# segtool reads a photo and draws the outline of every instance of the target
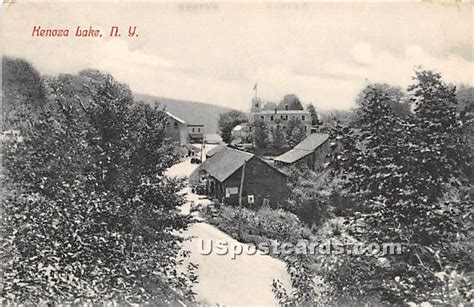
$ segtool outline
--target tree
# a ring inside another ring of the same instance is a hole
[[[263,105],[263,110],[276,110],[274,109],[278,108],[277,104],[273,102],[266,102],[264,106]]]
[[[338,110],[331,110],[329,111],[322,111],[318,113],[321,123],[320,130],[329,133],[333,129],[335,129],[338,124],[349,125],[354,122],[355,112],[352,110],[348,111]]]
[[[253,123],[253,140],[256,147],[260,149],[266,148],[268,146],[269,140],[268,135],[269,135],[267,126],[263,120],[258,120]]]
[[[288,94],[287,96],[286,94],[278,105],[278,109],[283,110],[303,110],[303,107],[300,100],[299,99],[295,94]]]
[[[31,64],[21,59],[16,59],[3,56],[2,61],[2,106],[3,122],[2,120],[3,129],[8,129],[14,126],[19,127],[22,122],[23,124],[26,116],[33,116],[46,102],[46,96],[45,91],[40,74]]]
[[[470,159],[461,130],[462,122],[455,110],[455,89],[442,82],[440,74],[429,71],[417,71],[413,83],[409,88],[410,98],[416,105],[415,114],[404,119],[396,115],[390,106],[394,98],[385,88],[370,86],[363,91],[360,102],[360,132],[357,142],[344,142],[343,150],[339,156],[347,187],[353,198],[364,206],[364,212],[355,214],[350,219],[350,225],[365,225],[362,232],[350,232],[351,236],[366,245],[373,243],[399,243],[402,247],[402,254],[347,256],[340,258],[329,257],[323,262],[321,274],[336,293],[358,297],[375,296],[384,301],[399,304],[411,301],[418,302],[428,301],[435,303],[469,301],[468,278],[462,271],[473,271],[466,264],[472,262],[472,244],[468,243],[468,226],[470,222],[468,185],[463,170]],[[341,135],[341,141],[351,139],[343,137],[346,132]]]
[[[164,130],[166,117],[163,112],[147,105],[135,104],[128,87],[115,81],[110,75],[95,72],[76,78],[54,77],[49,79],[47,86],[48,103],[22,132],[23,142],[11,138],[4,146],[4,165],[5,171],[2,234],[4,264],[2,297],[9,301],[34,304],[41,302],[57,303],[118,301],[149,302],[160,305],[191,299],[193,295],[190,286],[194,279],[192,272],[178,273],[175,266],[179,263],[181,239],[176,233],[187,228],[191,217],[180,214],[178,207],[183,204],[183,197],[178,194],[184,184],[179,180],[166,177],[164,172],[177,158]],[[76,87],[90,92],[88,103],[83,98],[73,99]],[[78,79],[86,82],[78,85]]]
[[[363,115],[362,105],[364,104],[364,99],[366,91],[370,91],[375,88],[379,89],[389,97],[385,102],[390,108],[394,115],[402,118],[406,119],[410,113],[410,102],[406,93],[402,91],[401,87],[396,87],[386,84],[381,84],[377,83],[375,84],[371,84],[361,91],[358,96],[356,100],[356,107],[355,113],[352,119],[352,122],[357,125],[359,120]]]
[[[311,118],[311,125],[313,126],[317,126],[320,124],[318,116],[316,109],[312,103],[311,103],[307,105],[307,110],[310,114]]]
[[[219,128],[220,134],[224,142],[229,143],[231,142],[232,138],[231,132],[234,127],[240,124],[248,121],[248,117],[245,113],[235,110],[219,114],[218,126]]]
[[[305,127],[299,118],[291,118],[288,122],[287,131],[286,129],[286,134],[288,145],[292,148],[306,138],[306,134]]]
[[[474,87],[467,86],[462,84],[457,87],[456,98],[458,103],[456,107],[459,113],[460,118],[463,123],[463,133],[467,141],[467,145],[471,153],[474,152]],[[466,169],[466,172],[471,181],[474,179],[474,169],[472,163],[470,168]]]
[[[271,131],[272,146],[275,148],[280,149],[286,146],[286,142],[284,133],[283,129],[281,125],[281,120],[277,119],[276,125]]]

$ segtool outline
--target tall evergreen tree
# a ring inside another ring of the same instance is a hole
[[[266,148],[269,144],[269,133],[268,128],[264,121],[260,120],[253,122],[253,140],[256,147],[261,149]]]
[[[281,125],[281,122],[277,122],[276,126],[271,130],[272,142],[272,146],[275,148],[279,149],[283,148],[286,144],[285,135],[283,129]],[[279,118],[278,121],[280,121]]]
[[[287,128],[286,131],[286,136],[288,145],[292,148],[294,147],[303,140],[305,139],[307,134],[305,130],[305,127],[299,118],[291,118],[288,122]]]
[[[311,118],[311,125],[313,126],[317,126],[320,124],[318,116],[316,109],[312,103],[311,103],[307,105],[307,110],[310,114]]]

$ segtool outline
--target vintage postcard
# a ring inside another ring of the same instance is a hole
[[[3,1],[1,21],[2,71],[1,172],[1,301],[4,306],[422,306],[464,306],[473,305],[473,217],[474,5],[468,1],[387,1],[295,2],[246,1],[136,2],[108,1],[93,2]]]

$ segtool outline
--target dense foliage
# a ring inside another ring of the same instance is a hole
[[[363,91],[360,103],[360,131],[354,134],[349,128],[341,130],[340,138],[345,147],[336,164],[346,179],[347,187],[353,198],[364,206],[364,212],[355,213],[350,219],[351,224],[364,225],[365,231],[352,233],[362,243],[399,243],[403,248],[403,254],[368,257],[329,257],[326,264],[325,279],[333,288],[335,294],[357,297],[376,296],[383,300],[394,303],[429,301],[433,303],[457,303],[470,301],[471,297],[469,280],[472,275],[472,244],[469,239],[469,228],[472,222],[472,202],[470,192],[471,187],[466,175],[472,160],[463,129],[467,117],[457,112],[455,88],[444,83],[439,74],[429,71],[417,71],[413,84],[409,88],[409,97],[415,106],[414,113],[404,118],[395,113],[391,106],[396,103],[391,92],[381,86],[370,86]],[[348,267],[348,272],[341,274],[341,267]]]
[[[42,106],[46,103],[46,92],[39,72],[28,62],[18,59],[3,57],[2,60],[2,130],[18,127],[12,123],[14,122],[17,124],[22,121],[22,116],[26,113],[34,113],[36,109]]]
[[[321,123],[319,120],[318,114],[315,107],[312,103],[311,103],[307,105],[306,110],[310,113],[311,119],[311,125],[313,126],[317,126],[321,124]]]
[[[236,126],[240,124],[248,121],[248,117],[245,113],[235,110],[219,114],[218,126],[220,134],[224,142],[230,143],[232,139],[232,129]]]
[[[262,149],[266,148],[269,144],[270,143],[269,136],[269,130],[266,124],[263,120],[256,120],[252,125],[253,136],[252,137],[254,144],[258,149]]]
[[[305,131],[305,127],[301,120],[298,118],[292,117],[288,122],[286,132],[286,138],[288,145],[292,148],[305,139],[307,135],[307,132]]]
[[[285,132],[282,127],[281,119],[276,119],[276,126],[272,128],[271,128],[270,132],[271,138],[271,144],[274,148],[281,149],[287,146],[285,136]]]
[[[335,208],[334,203],[335,197],[338,192],[339,188],[335,179],[330,177],[326,170],[319,173],[314,172],[305,167],[303,168],[292,167],[286,171],[289,175],[289,180],[288,184],[290,193],[288,201],[285,209],[297,215],[302,222],[309,226],[319,226],[331,216]]]
[[[76,76],[64,75],[48,78],[44,84],[48,102],[33,115],[26,114],[22,117],[21,140],[11,138],[4,143],[3,160],[4,165],[3,228],[3,280],[2,297],[9,301],[29,303],[49,302],[54,303],[100,301],[110,300],[164,304],[193,298],[190,286],[194,279],[192,272],[179,273],[176,269],[180,258],[179,245],[181,238],[175,233],[188,227],[191,218],[180,214],[178,207],[184,202],[177,192],[182,188],[182,182],[165,176],[164,172],[177,158],[164,132],[166,118],[162,112],[150,106],[134,103],[129,89],[109,76],[96,71],[85,71]]]
[[[280,102],[277,107],[280,110],[303,110],[303,107],[301,102],[299,98],[294,94],[288,94],[284,96]]]

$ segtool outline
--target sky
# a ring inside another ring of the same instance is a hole
[[[15,3],[2,5],[2,54],[28,59],[42,74],[76,73],[85,68],[94,68],[110,73],[118,80],[128,84],[134,92],[172,98],[206,102],[247,111],[254,93],[253,88],[257,82],[258,96],[265,101],[279,101],[286,94],[296,94],[303,103],[313,103],[319,110],[346,109],[352,108],[356,96],[363,87],[372,82],[383,82],[406,88],[410,83],[416,66],[439,71],[447,82],[474,85],[474,43],[473,4],[444,5],[437,3],[315,3],[311,4],[269,3],[214,3],[210,4],[158,3]],[[45,29],[70,29],[69,37],[39,37],[31,35],[35,26]],[[100,29],[103,36],[98,38],[74,36],[77,27]],[[109,37],[111,26],[118,26],[122,37]],[[127,37],[127,29],[135,27],[137,36]]]

